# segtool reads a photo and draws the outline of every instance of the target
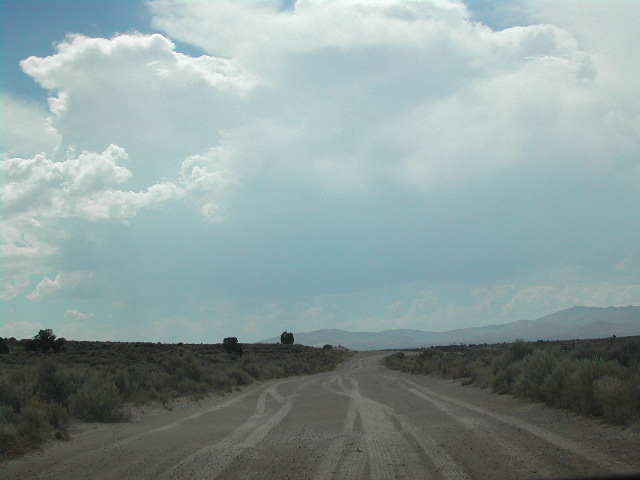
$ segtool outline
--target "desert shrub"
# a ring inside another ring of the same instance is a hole
[[[542,401],[557,407],[569,409],[579,414],[603,416],[606,421],[616,423],[629,423],[640,417],[640,341],[636,336],[625,339],[603,339],[572,342],[572,349],[568,351],[566,342],[555,342],[556,347],[538,348],[520,339],[509,345],[501,344],[492,347],[490,351],[484,346],[466,346],[452,345],[424,349],[417,355],[404,356],[393,354],[384,358],[384,364],[389,368],[416,374],[424,374],[449,378],[469,378],[462,383],[492,388],[495,393],[511,394]],[[539,342],[544,346],[550,342]]]
[[[232,380],[234,384],[242,386],[244,385],[248,385],[252,383],[253,379],[249,373],[242,369],[237,367],[234,367],[227,371],[227,376]]]
[[[118,370],[111,375],[111,380],[115,384],[121,397],[126,401],[130,401],[134,398],[138,391],[137,385],[132,374],[124,370]]]
[[[100,377],[94,377],[81,386],[77,392],[70,399],[70,409],[72,414],[81,420],[88,421],[114,422],[123,420],[127,418],[128,414],[125,408],[124,401],[120,395],[117,387],[114,382]]]
[[[31,399],[21,408],[16,424],[17,435],[31,444],[38,444],[51,435],[52,430],[52,426],[49,421],[49,417],[46,405],[40,401],[35,399]]]
[[[514,358],[518,361],[522,359],[533,352],[533,347],[528,343],[522,339],[517,339],[510,345],[509,349]]]
[[[232,379],[228,376],[222,373],[218,372],[211,375],[208,381],[209,385],[216,391],[222,392],[223,391],[229,391],[234,385]]]
[[[494,377],[491,366],[485,366],[482,362],[476,361],[468,364],[468,369],[470,382],[475,384],[483,388],[486,388],[492,385],[494,381]]]
[[[0,337],[0,354],[5,354],[10,352],[10,348],[9,343],[6,338]]]
[[[570,403],[566,393],[566,386],[567,380],[573,371],[574,367],[574,363],[567,358],[560,358],[556,363],[548,375],[544,379],[540,387],[540,394],[547,403],[563,408],[570,408]]]
[[[606,354],[606,358],[609,360],[615,360],[624,366],[629,366],[633,364],[640,364],[640,342],[636,341],[637,342],[628,342],[618,346],[614,349]]]
[[[582,359],[573,361],[573,368],[571,373],[566,379],[564,393],[566,405],[571,409],[579,413],[587,415],[596,415],[600,413],[600,409],[595,399],[593,385],[595,381],[606,376],[619,377],[622,375],[622,367],[616,362],[610,361],[606,361],[601,358],[594,358],[592,359]]]
[[[162,367],[165,372],[171,375],[175,375],[179,373],[182,369],[184,365],[184,359],[180,356],[172,355],[164,359],[161,364]]]
[[[70,420],[70,415],[67,409],[61,405],[56,403],[52,403],[47,405],[47,418],[50,424],[56,429],[61,430],[65,430]]]
[[[548,349],[537,349],[532,353],[523,358],[520,363],[519,373],[513,385],[513,394],[531,398],[537,400],[541,400],[544,398],[541,392],[541,388],[545,379],[552,371],[559,359],[559,352]]]
[[[8,406],[0,403],[0,454],[5,455],[15,450],[19,444],[19,437],[15,427],[17,423],[18,414],[11,408]]]
[[[243,359],[238,363],[238,367],[244,370],[256,380],[261,380],[265,377],[263,373],[263,367],[257,363],[255,356],[250,356]]]
[[[498,372],[493,379],[493,389],[496,393],[503,394],[507,394],[512,392],[513,386],[520,373],[521,363],[516,361],[515,363],[509,364],[506,369]]]
[[[387,368],[400,370],[404,366],[406,362],[402,361],[405,360],[394,355],[389,355],[384,358],[384,363]]]
[[[285,370],[278,365],[273,363],[269,363],[264,365],[262,370],[264,379],[282,378],[286,376]]]
[[[323,349],[330,349],[334,347],[330,344],[325,344],[323,347]]]
[[[24,405],[37,394],[37,386],[35,380],[34,370],[31,368],[26,368],[15,372],[7,373],[0,370],[0,404],[4,404],[11,407],[15,412],[19,412],[23,405]]]
[[[634,389],[631,381],[610,376],[605,376],[598,379],[593,382],[593,390],[595,401],[606,421],[613,423],[623,424],[628,423],[638,414],[640,403],[637,393]]]
[[[37,380],[38,394],[43,401],[51,403],[58,403],[64,405],[68,405],[68,400],[69,396],[75,393],[81,384],[81,378],[72,374],[69,370],[62,370],[52,361],[47,359],[38,366],[37,375]]]
[[[204,371],[201,364],[197,359],[192,356],[187,356],[184,360],[183,371],[186,378],[195,382],[202,382],[204,375]]]
[[[492,368],[494,375],[498,374],[499,372],[507,369],[509,365],[515,362],[515,358],[509,350],[508,352],[503,352],[493,357],[490,364]]]

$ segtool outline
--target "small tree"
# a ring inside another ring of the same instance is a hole
[[[294,337],[293,333],[285,331],[281,334],[281,343],[283,344],[287,344],[289,345],[294,343]]]
[[[5,354],[10,352],[10,348],[7,339],[0,337],[0,354]]]
[[[56,352],[61,350],[66,342],[66,339],[62,338],[56,338],[51,329],[41,329],[34,338],[26,341],[25,346],[26,350],[34,351],[37,350],[45,351],[52,350]]]
[[[240,355],[243,353],[241,344],[238,341],[237,337],[228,337],[223,340],[223,348],[226,352],[230,353],[234,353]]]

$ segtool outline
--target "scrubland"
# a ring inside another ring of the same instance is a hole
[[[510,344],[486,345],[457,345],[432,347],[407,354],[399,351],[384,358],[385,365],[389,368],[415,374],[422,374],[445,378],[463,379],[463,384],[489,388],[500,394],[508,394],[533,400],[588,416],[599,417],[608,423],[639,426],[640,422],[640,337],[613,338],[549,342],[545,341],[529,342],[518,340]]]
[[[298,345],[260,344],[243,344],[243,354],[225,352],[222,344],[171,344],[67,341],[59,351],[36,351],[25,348],[25,341],[5,340],[6,352],[0,355],[0,459],[18,455],[38,448],[45,442],[53,439],[68,440],[70,423],[76,421],[105,422],[127,421],[131,407],[159,402],[170,409],[171,402],[177,398],[200,399],[211,394],[221,394],[258,381],[314,373],[332,369],[350,353],[342,349],[309,347]]]

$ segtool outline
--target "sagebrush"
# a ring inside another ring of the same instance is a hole
[[[424,349],[408,355],[396,353],[385,358],[386,367],[416,374],[423,374],[449,378],[462,378],[464,384],[473,384],[503,394],[510,394],[539,401],[584,415],[600,417],[611,423],[628,425],[640,420],[640,337],[613,338],[563,342],[528,342],[517,340],[511,344],[485,345],[456,345]]]

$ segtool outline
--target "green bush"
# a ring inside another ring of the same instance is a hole
[[[29,400],[35,396],[37,389],[34,378],[33,369],[24,369],[17,372],[6,373],[0,369],[0,404],[4,404],[11,407],[14,412],[19,412],[22,406]]]
[[[593,389],[595,401],[606,421],[613,423],[622,424],[630,422],[630,420],[637,416],[639,412],[639,399],[631,381],[624,379],[609,376],[605,376],[598,379],[593,382]]]
[[[538,349],[533,352],[522,359],[518,374],[514,382],[512,390],[517,395],[531,398],[537,400],[543,400],[544,396],[542,395],[541,388],[546,378],[552,371],[559,359],[559,353],[557,350],[543,349]]]
[[[76,394],[73,395],[70,400],[70,409],[73,415],[82,420],[87,421],[114,422],[123,420],[128,417],[128,413],[125,409],[125,404],[114,382],[98,377],[91,379],[80,387]]]
[[[512,393],[513,386],[520,374],[521,364],[519,361],[508,365],[505,370],[499,371],[495,376],[493,383],[493,389],[496,393],[503,394]]]
[[[43,403],[33,398],[23,406],[20,411],[17,423],[17,432],[18,436],[30,443],[34,444],[38,444],[51,435],[52,430],[52,426],[49,421],[49,416],[47,410],[47,406]]]
[[[574,367],[574,363],[567,358],[560,358],[556,363],[550,373],[544,379],[540,388],[540,394],[545,401],[550,404],[562,408],[570,408],[570,402],[566,392],[566,386],[568,378],[572,374]]]
[[[540,401],[585,415],[603,416],[606,421],[614,423],[630,423],[640,416],[640,364],[637,358],[640,354],[640,337],[629,337],[625,339],[598,339],[571,342],[571,349],[566,342],[539,342],[547,348],[534,348],[534,344],[519,339],[509,345],[498,344],[489,348],[485,345],[431,347],[421,351],[419,355],[402,356],[395,354],[385,357],[384,363],[389,368],[417,374],[425,374],[450,378],[468,378],[462,384],[473,384],[483,387],[492,387],[494,392],[502,394],[512,394]]]
[[[595,398],[593,385],[595,381],[606,376],[620,377],[622,374],[622,367],[616,362],[610,361],[606,361],[601,358],[595,358],[591,359],[581,359],[573,362],[573,368],[571,373],[566,380],[564,394],[566,404],[571,409],[579,413],[586,415],[598,415],[601,411]]]

